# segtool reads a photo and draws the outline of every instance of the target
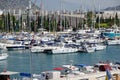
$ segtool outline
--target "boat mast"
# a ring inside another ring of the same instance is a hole
[[[99,6],[99,13],[98,11],[99,22],[98,21],[99,25],[99,30],[100,28],[100,4],[98,4]]]
[[[31,31],[31,18],[32,14],[31,7],[31,0],[29,2],[29,21],[30,33]]]
[[[114,29],[117,29],[116,17],[117,15],[116,7],[115,6],[114,15],[114,25],[112,25],[116,28]]]
[[[22,12],[20,8],[19,10],[19,31],[23,30],[22,29]]]
[[[62,0],[60,0],[60,31],[62,31]]]
[[[95,0],[94,0],[93,7],[93,13],[92,18],[93,22],[92,20],[93,24],[92,27],[93,25],[93,29],[95,29],[95,24],[96,20],[95,13],[96,9],[95,8]]]
[[[29,2],[29,21],[30,33],[31,31],[31,12],[32,14],[31,9],[31,0]],[[29,66],[30,64],[30,74],[32,74],[32,56],[30,52],[29,51],[30,62]],[[30,76],[30,80],[32,80],[32,76]]]
[[[84,28],[84,21],[82,17],[81,18],[81,23],[82,31]],[[80,15],[84,14],[83,13],[83,8],[82,4],[80,6]],[[80,0],[80,4],[81,2],[82,3],[82,0]]]
[[[43,33],[43,1],[41,0],[40,8],[40,12],[41,20],[40,26],[42,30]]]

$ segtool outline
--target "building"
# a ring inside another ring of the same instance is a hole
[[[103,17],[104,19],[111,18],[111,19],[115,17],[117,15],[120,20],[120,11],[117,11],[111,10],[109,11],[103,11],[102,14],[99,15],[99,13],[97,13],[97,16]]]

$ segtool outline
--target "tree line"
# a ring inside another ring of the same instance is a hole
[[[37,32],[39,28],[43,28],[47,30],[48,31],[63,31],[65,29],[70,27],[71,26],[71,22],[70,21],[66,16],[62,17],[61,15],[52,14],[45,16],[41,16],[36,13],[35,17],[29,15],[29,13],[26,14],[26,16],[22,15],[22,14],[16,17],[17,16],[10,14],[9,12],[5,14],[3,13],[0,17],[0,30],[3,32],[18,32],[23,30],[24,31]],[[110,17],[105,19],[103,16],[99,17],[100,16],[96,16],[96,14],[91,11],[89,13],[88,11],[84,18],[80,18],[77,22],[75,26],[72,26],[74,30],[75,29],[82,29],[83,26],[85,29],[85,23],[88,27],[89,28],[109,28],[113,25],[115,24],[119,26],[120,26],[120,19],[118,18],[118,14],[115,15],[115,17],[110,16]]]

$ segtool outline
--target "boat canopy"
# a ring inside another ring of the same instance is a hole
[[[119,62],[114,63],[120,65],[120,62]]]
[[[29,73],[20,73],[20,76],[29,77],[31,77],[31,74]]]
[[[84,67],[88,65],[82,64],[76,64],[75,66]]]

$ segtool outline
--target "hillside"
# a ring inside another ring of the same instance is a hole
[[[119,6],[113,7],[109,7],[103,10],[116,10],[120,11],[120,4]]]

